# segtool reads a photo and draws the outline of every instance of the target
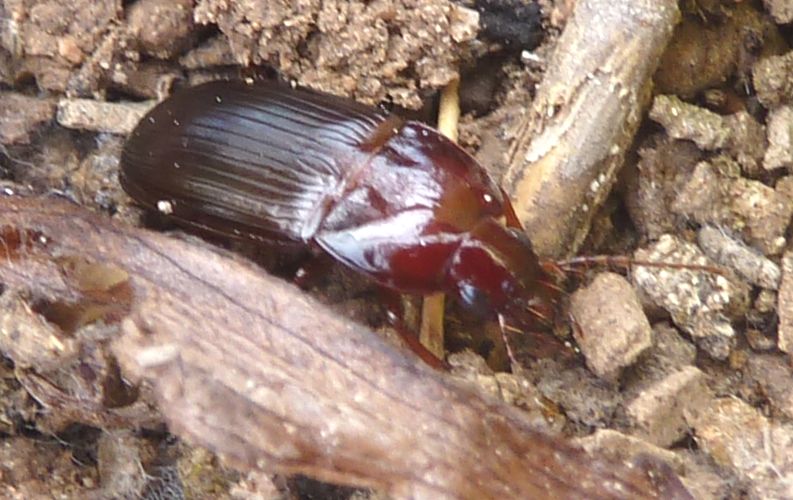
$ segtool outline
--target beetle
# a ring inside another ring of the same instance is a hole
[[[533,328],[551,318],[559,292],[549,269],[535,254],[503,192],[471,155],[434,129],[343,98],[272,83],[249,84],[241,81],[213,81],[177,92],[151,110],[130,134],[121,154],[120,183],[129,195],[143,205],[166,213],[178,222],[205,232],[251,240],[287,252],[308,247],[319,248],[338,261],[389,289],[407,293],[426,294],[441,291],[454,295],[464,307],[481,315],[518,318],[522,327]]]

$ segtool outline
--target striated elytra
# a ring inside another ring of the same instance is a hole
[[[521,230],[507,226],[503,220],[514,220],[509,202],[483,169],[470,155],[432,128],[418,122],[404,120],[350,100],[275,84],[217,81],[182,90],[158,105],[140,122],[127,141],[122,154],[120,180],[125,190],[142,205],[162,211],[184,225],[228,236],[250,239],[286,250],[298,247],[317,246],[339,261],[389,288],[408,293],[450,292],[470,308],[519,318],[522,325],[549,317],[557,292]]]

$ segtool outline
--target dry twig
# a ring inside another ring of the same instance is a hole
[[[588,232],[592,216],[608,194],[638,125],[650,94],[651,77],[679,17],[677,2],[672,0],[634,0],[615,2],[608,0],[580,0],[558,43],[530,112],[520,126],[517,138],[509,153],[505,182],[516,211],[540,255],[551,257],[568,256],[574,254]]]

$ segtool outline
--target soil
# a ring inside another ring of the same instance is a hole
[[[545,431],[572,439],[590,451],[628,461],[649,454],[672,466],[695,498],[793,498],[793,253],[789,239],[793,202],[793,36],[786,2],[682,2],[682,19],[656,73],[653,100],[626,157],[614,190],[597,214],[581,253],[628,255],[637,260],[705,266],[699,270],[628,265],[628,279],[587,269],[565,284],[575,319],[569,323],[566,299],[559,312],[555,358],[538,357],[536,337],[513,335],[509,338],[519,364],[511,366],[499,332],[448,304],[446,346],[454,375],[524,410]],[[520,119],[526,114],[575,1],[329,0],[136,0],[0,1],[0,192],[63,197],[115,219],[193,239],[136,206],[117,184],[118,162],[125,135],[153,103],[181,87],[214,78],[277,78],[432,121],[439,90],[459,77],[462,109],[459,141],[499,180],[507,167],[505,157]],[[128,386],[107,346],[118,326],[70,324],[66,319],[80,315],[10,292],[0,282],[0,496],[17,499],[41,496],[118,498],[380,498],[382,492],[336,486],[301,477],[236,472],[206,450],[186,444],[170,433],[144,387]],[[332,264],[308,289],[321,300],[399,343],[368,283]],[[215,240],[288,278],[295,265],[246,246]],[[416,298],[404,298],[409,310],[416,310]]]

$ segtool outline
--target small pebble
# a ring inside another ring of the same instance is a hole
[[[612,459],[624,462],[631,462],[640,455],[649,455],[668,463],[680,474],[685,470],[682,459],[674,453],[654,445],[641,439],[610,429],[599,429],[594,434],[581,438],[573,439],[574,443],[581,446],[591,454],[604,454]]]
[[[668,447],[685,436],[689,429],[687,419],[701,411],[708,404],[709,392],[706,387],[704,374],[698,369],[692,366],[688,366],[665,377],[643,391],[626,406],[626,412],[635,431],[634,435],[657,446]]]
[[[731,397],[713,400],[705,410],[699,413],[691,422],[695,430],[695,436],[700,449],[709,454],[718,465],[735,470],[737,474],[746,484],[749,489],[746,493],[747,498],[793,498],[793,425],[773,422],[762,415],[756,409],[739,399]]]
[[[771,170],[784,167],[790,171],[793,167],[793,107],[789,106],[782,106],[771,111],[768,117],[768,146],[763,161],[764,169]]]
[[[730,267],[751,283],[758,286],[769,289],[777,289],[781,278],[781,272],[778,265],[758,252],[749,247],[739,239],[732,237],[726,231],[710,226],[703,226],[698,233],[698,243],[707,256],[722,265]]]
[[[125,135],[130,133],[142,118],[156,103],[152,102],[134,103],[130,102],[118,103],[105,102],[88,99],[62,99],[58,104],[57,117],[58,123],[68,128]]]
[[[636,266],[632,274],[634,283],[653,304],[668,311],[675,325],[690,335],[695,342],[713,358],[721,360],[727,359],[735,341],[735,332],[728,315],[743,315],[748,307],[748,288],[737,286],[722,276],[706,270],[702,271]],[[714,266],[697,247],[669,234],[662,236],[658,241],[646,249],[640,249],[633,256],[638,261],[673,263],[709,266]]]
[[[55,111],[55,103],[51,100],[32,97],[13,92],[0,92],[0,145],[25,144],[29,143],[37,129],[53,118]]]
[[[775,109],[779,104],[793,101],[793,50],[783,55],[760,58],[752,68],[753,85],[760,103],[768,109]]]
[[[723,117],[706,109],[684,102],[677,97],[666,95],[660,95],[655,97],[650,113],[650,118],[663,126],[671,137],[678,139],[685,139],[693,141],[701,148],[705,150],[715,150],[725,146],[730,134],[730,127]]]
[[[652,345],[651,327],[643,311],[635,291],[625,278],[613,273],[600,273],[588,287],[576,291],[571,298],[571,313],[575,319],[574,336],[585,357],[587,366],[599,377],[608,379],[617,377],[621,369],[632,364],[638,356]]]
[[[793,3],[789,0],[764,0],[764,4],[767,10],[778,24],[786,24],[793,21]]]
[[[778,313],[779,317],[778,336],[778,346],[780,350],[789,354],[793,361],[793,251],[787,251],[782,258],[782,275],[778,298]]]

